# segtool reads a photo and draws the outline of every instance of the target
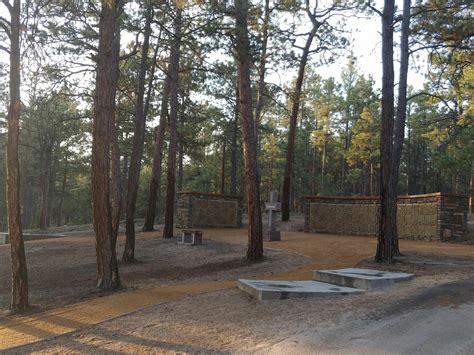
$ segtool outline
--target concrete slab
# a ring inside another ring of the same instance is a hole
[[[26,241],[31,241],[45,239],[57,238],[66,237],[66,235],[64,234],[59,234],[33,233],[23,233],[23,240]],[[0,245],[9,243],[9,240],[8,233],[4,232],[0,232]]]
[[[403,273],[389,272],[377,270],[356,268],[345,268],[347,269],[327,270],[319,270],[313,272],[313,279],[317,281],[329,283],[340,286],[351,287],[358,289],[370,290],[391,285],[397,282],[406,281],[411,279],[415,276],[413,274]]]
[[[243,291],[248,293],[261,301],[270,300],[294,298],[320,297],[336,295],[356,294],[366,291],[347,287],[342,287],[335,285],[314,281],[286,281],[264,280],[258,280],[238,279],[238,287]]]

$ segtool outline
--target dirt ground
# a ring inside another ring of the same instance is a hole
[[[246,229],[215,229],[203,231],[208,239],[205,248],[182,247],[156,237],[156,233],[142,234],[138,238],[137,255],[144,262],[121,268],[122,278],[130,287],[119,298],[114,295],[102,297],[103,313],[127,303],[127,297],[138,297],[132,287],[141,287],[142,296],[164,289],[163,284],[169,283],[171,292],[177,288],[190,291],[176,298],[124,313],[112,313],[101,321],[87,321],[88,314],[79,322],[71,318],[59,306],[54,318],[41,318],[34,324],[29,318],[14,322],[0,322],[0,328],[22,337],[32,336],[45,340],[10,350],[9,353],[116,353],[120,352],[185,353],[286,353],[315,352],[311,341],[328,332],[334,335],[343,325],[354,324],[355,328],[382,321],[389,317],[396,319],[420,308],[443,306],[460,313],[466,304],[474,304],[474,281],[471,276],[474,265],[474,246],[412,241],[400,241],[403,256],[396,264],[382,266],[372,263],[370,256],[375,252],[376,238],[282,232],[282,242],[265,243],[267,261],[249,266],[242,262],[246,239]],[[198,292],[193,292],[186,282],[204,277],[208,280],[230,280],[258,275],[263,278],[288,279],[310,279],[312,269],[348,267],[355,266],[414,272],[416,279],[386,289],[357,295],[310,299],[294,299],[265,303],[261,303],[237,289],[233,283],[219,282],[209,285],[198,285]],[[44,252],[38,254],[37,265],[40,269],[44,259],[59,259],[48,266],[50,278],[61,280],[76,273],[65,274],[59,266],[63,262],[75,265],[73,269],[88,268],[87,278],[94,275],[93,237],[75,236],[61,239],[27,243],[28,254],[37,247]],[[45,284],[38,299],[46,305],[56,303],[54,294],[62,295],[66,292],[58,285],[53,288]],[[53,327],[54,323],[75,331],[69,333],[49,332],[41,325]],[[78,286],[78,296],[82,291],[88,299],[93,295],[90,281],[85,279],[87,286]],[[83,313],[99,298],[91,298],[77,308]],[[68,255],[85,248],[92,256],[75,256],[71,259]],[[71,303],[72,294],[58,300]],[[309,330],[313,332],[305,338],[299,339]],[[51,250],[63,250],[58,254],[51,255]],[[146,289],[151,285],[159,286],[153,289]],[[18,344],[32,342],[19,340]],[[468,322],[464,330],[470,331]],[[349,340],[352,335],[346,331]]]
[[[417,276],[415,280],[398,284],[387,289],[358,295],[313,299],[294,299],[261,303],[234,288],[199,295],[155,306],[57,338],[13,350],[6,353],[150,353],[266,353],[270,352],[283,354],[298,353],[318,353],[322,348],[304,345],[304,340],[297,340],[311,329],[314,334],[305,336],[313,342],[321,333],[326,341],[337,339],[339,328],[349,323],[356,328],[365,324],[375,324],[392,316],[398,319],[418,310],[443,305],[461,312],[459,306],[467,302],[474,302],[474,283],[472,277],[473,259],[464,257],[431,255],[425,256],[410,254],[401,267],[406,271],[414,271]],[[364,261],[359,266],[373,266],[370,261]],[[430,343],[436,339],[418,339]],[[324,349],[330,354],[336,347]],[[472,325],[465,324],[467,333]],[[400,336],[400,328],[394,335]],[[408,329],[412,333],[420,330]]]
[[[309,262],[311,260],[303,255],[268,249],[264,262],[249,265],[244,259],[246,248],[241,244],[229,244],[224,241],[204,240],[203,246],[178,246],[176,238],[164,240],[159,232],[139,233],[136,243],[136,253],[137,263],[129,264],[120,263],[119,268],[124,291],[146,287],[151,287],[183,281],[199,281],[234,280],[238,277],[250,278],[262,273],[268,274],[279,273],[290,270]],[[78,302],[97,295],[94,288],[96,263],[94,237],[90,235],[75,235],[64,238],[47,239],[25,243],[29,282],[30,302],[37,310]],[[9,257],[9,245],[0,245],[0,309],[5,314],[8,307],[11,284]],[[117,251],[122,251],[124,242],[123,236],[120,236]]]

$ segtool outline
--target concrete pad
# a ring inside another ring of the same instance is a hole
[[[323,270],[313,271],[313,279],[317,281],[324,282],[346,287],[352,287],[358,289],[370,290],[391,285],[397,282],[406,281],[411,279],[415,276],[413,274],[403,273],[389,272],[377,270],[356,268],[345,268],[347,269]]]
[[[321,297],[325,296],[354,294],[364,292],[364,290],[346,287],[342,287],[317,281],[287,281],[265,280],[258,280],[238,279],[238,287],[243,291],[248,293],[261,301],[270,300],[294,298]]]
[[[64,234],[50,233],[24,233],[23,236],[23,240],[26,241],[30,241],[46,239],[61,238],[66,237],[66,235]]]
[[[23,233],[23,241],[31,241],[44,239],[59,238],[66,237],[66,235],[64,234],[56,234],[36,233]],[[9,244],[9,240],[8,233],[2,232],[0,234],[0,245],[5,244]]]

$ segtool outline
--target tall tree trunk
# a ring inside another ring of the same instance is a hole
[[[474,181],[474,160],[472,161],[471,162],[471,170],[469,182],[469,206],[468,210],[470,214],[474,214],[474,187],[473,189]]]
[[[41,230],[46,230],[48,226],[47,219],[48,221],[48,212],[50,193],[50,185],[51,163],[52,146],[47,142],[42,150],[40,160],[40,165],[41,169],[40,174],[40,207],[39,226]]]
[[[57,212],[57,222],[56,224],[58,227],[62,225],[62,211],[65,193],[68,175],[68,164],[69,166],[68,157],[68,153],[66,153],[65,158],[65,162],[63,176],[61,187]]]
[[[21,1],[15,0],[10,9],[10,75],[9,90],[10,100],[7,117],[8,127],[6,150],[6,185],[7,207],[8,231],[10,241],[11,253],[12,281],[11,298],[10,307],[12,311],[18,311],[28,308],[28,284],[27,267],[22,232],[21,215],[20,192],[20,176],[18,154],[18,148],[20,124],[20,111],[21,107],[20,94],[20,29],[21,25],[20,21]]]
[[[50,162],[49,166],[50,172],[48,175],[49,179],[48,184],[48,192],[46,222],[46,228],[50,228],[52,217],[54,215],[53,210],[53,206],[52,201],[54,201],[57,195],[57,192],[55,188],[55,183],[57,179],[57,174],[59,158],[58,153],[50,155]],[[60,148],[60,144],[61,143],[57,142],[55,151],[57,152]]]
[[[115,116],[115,100],[117,81],[117,73],[114,62],[114,39],[116,31],[118,11],[118,0],[102,0],[102,8],[99,25],[99,40],[94,109],[92,153],[92,198],[94,222],[94,227],[96,238],[97,268],[97,287],[104,290],[109,290],[118,288],[120,284],[116,255],[113,244],[110,196],[110,167],[111,121]]]
[[[385,0],[382,18],[382,55],[383,67],[382,90],[382,118],[380,148],[380,208],[379,223],[378,240],[375,260],[379,262],[391,262],[393,254],[394,226],[391,216],[395,213],[394,206],[396,206],[396,197],[391,180],[393,176],[392,165],[392,151],[394,116],[394,74],[393,51],[393,31],[394,9],[394,0]]]
[[[174,209],[176,174],[177,133],[178,107],[178,90],[179,68],[181,37],[182,15],[182,10],[177,7],[174,23],[174,38],[170,54],[170,68],[169,72],[170,80],[170,138],[168,158],[167,169],[167,188],[166,195],[165,218],[165,223],[163,233],[164,238],[173,238],[174,216]]]
[[[144,224],[142,231],[154,231],[154,223],[156,212],[156,206],[158,193],[161,183],[161,176],[164,142],[167,123],[168,109],[168,103],[170,87],[170,78],[168,74],[165,79],[162,98],[159,125],[156,130],[153,159],[152,176],[150,182],[147,207]]]
[[[254,125],[255,139],[257,143],[257,150],[258,152],[259,133],[259,129],[261,117],[261,113],[263,108],[263,99],[265,95],[265,79],[266,67],[267,55],[268,35],[268,31],[270,16],[270,0],[265,0],[264,11],[264,15],[262,33],[262,47],[259,61],[258,72],[259,76],[258,83],[257,96],[257,100],[255,110]]]
[[[112,248],[116,253],[116,243],[119,231],[122,203],[122,191],[124,184],[122,183],[120,167],[120,155],[118,138],[119,126],[118,120],[119,116],[117,108],[114,117],[110,120],[111,140],[110,154],[111,168],[110,175],[111,193],[110,197],[111,199],[112,239]],[[113,50],[115,75],[118,79],[120,72],[119,64],[120,56],[120,48],[121,34],[119,25],[117,25],[115,30],[114,45]],[[118,10],[120,14],[123,11],[122,2]]]
[[[128,171],[128,157],[126,153],[127,152],[123,152],[122,166],[121,179],[121,195],[120,220],[121,220],[125,219],[126,201],[126,197],[127,191],[124,187],[127,185]]]
[[[249,5],[248,0],[235,0],[235,14],[236,22],[235,31],[239,86],[240,102],[240,110],[242,121],[242,129],[244,149],[245,177],[246,181],[247,197],[248,218],[249,222],[248,233],[248,247],[246,256],[248,260],[260,260],[263,256],[263,246],[262,227],[258,173],[258,162],[254,127],[252,113],[252,104],[250,74],[250,49],[247,20]]]
[[[390,217],[393,230],[393,246],[392,255],[400,255],[398,239],[397,222],[397,207],[398,185],[400,163],[404,141],[407,111],[407,81],[409,62],[409,37],[411,0],[404,0],[403,11],[403,18],[401,27],[400,58],[400,65],[398,91],[398,101],[396,122],[394,128],[392,167],[392,175],[390,181],[391,186],[390,190],[393,194],[393,198],[390,199],[390,203],[393,204],[389,209],[394,212]]]
[[[374,175],[373,163],[371,161],[370,166],[370,182],[369,186],[370,192],[370,196],[374,196],[374,179],[373,175]]]
[[[326,163],[326,154],[327,146],[327,142],[325,139],[323,146],[323,148],[321,154],[321,170],[320,189],[320,194],[323,195],[324,195],[325,191],[325,183]]]
[[[316,149],[314,146],[312,149],[312,157],[311,162],[312,160],[311,175],[311,195],[315,195],[316,179]]]
[[[226,161],[226,142],[224,138],[222,146],[222,151],[221,170],[221,194],[225,194],[225,179]]]
[[[282,217],[282,221],[288,221],[290,218],[290,203],[291,181],[293,170],[294,151],[297,121],[299,107],[305,70],[311,45],[317,30],[317,29],[314,25],[307,38],[300,62],[299,69],[294,92],[291,97],[292,101],[292,106],[290,118],[290,123],[288,135],[285,169],[284,172],[282,194],[281,199]]]
[[[345,121],[344,142],[344,151],[341,158],[341,180],[340,191],[341,195],[345,195],[346,194],[345,183],[346,177],[347,163],[346,159],[347,153],[349,149],[350,143],[350,139],[349,134],[350,136],[349,121],[350,111],[348,108],[345,113]]]
[[[237,194],[237,175],[238,153],[238,147],[237,143],[238,129],[239,113],[240,109],[239,104],[239,90],[237,86],[236,91],[236,97],[234,117],[232,136],[232,143],[231,148],[232,152],[231,159],[231,183],[230,192],[233,196]]]
[[[124,252],[122,258],[122,262],[131,262],[135,261],[134,253],[135,247],[135,213],[137,196],[138,192],[141,163],[143,152],[146,123],[146,113],[144,109],[145,85],[148,59],[149,43],[151,32],[151,23],[153,16],[153,9],[151,4],[149,4],[146,13],[146,20],[144,34],[144,38],[142,47],[140,68],[138,76],[137,91],[137,100],[135,108],[135,123],[132,152],[130,159],[130,164],[127,188],[126,219],[126,239]],[[151,76],[149,80],[154,80]]]
[[[113,247],[115,251],[116,242],[119,230],[121,213],[122,203],[122,185],[120,167],[120,156],[118,140],[118,123],[116,119],[118,115],[117,115],[111,123],[111,132],[112,138],[110,150],[111,164],[110,178],[111,190],[111,209],[112,237]]]
[[[182,191],[183,189],[183,185],[184,173],[183,169],[184,151],[184,140],[182,135],[184,123],[183,117],[181,117],[180,120],[181,132],[178,133],[178,138],[179,142],[178,147],[178,168],[177,187],[178,191]]]

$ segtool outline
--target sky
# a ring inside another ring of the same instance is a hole
[[[347,58],[351,50],[357,60],[357,69],[367,77],[371,75],[375,82],[377,88],[381,89],[382,73],[381,44],[381,20],[379,16],[375,14],[372,16],[366,15],[354,16],[346,18],[346,27],[343,29],[350,34],[350,47],[333,64],[317,68],[315,71],[324,78],[332,77],[339,78],[343,68],[347,65]],[[411,58],[408,79],[408,84],[415,89],[421,89],[423,86],[424,78],[427,71],[427,59],[426,54],[420,54],[417,64]],[[284,75],[280,74],[273,74],[268,77],[268,81],[280,84],[296,76],[296,69],[292,72],[288,72]],[[394,53],[395,69],[395,82],[398,82],[398,51],[399,33],[395,33],[394,39],[395,43]],[[383,6],[383,0],[371,1],[377,8],[381,10]],[[402,1],[395,0],[399,10],[402,8]],[[415,69],[413,64],[419,68]]]
[[[378,87],[381,88],[382,70],[381,47],[381,23],[380,18],[357,18],[353,17],[350,21],[349,25],[352,29],[353,36],[352,49],[356,58],[358,58],[358,68],[366,75],[372,75]],[[409,84],[416,89],[421,89],[424,81],[424,76],[427,69],[425,64],[426,60],[426,56],[422,56],[420,64],[422,68],[420,71],[412,69],[409,73],[408,80]],[[326,73],[340,72],[340,65],[346,65],[348,59],[342,58],[331,70],[327,70]],[[395,47],[395,73],[397,79],[398,77],[398,51]],[[398,42],[398,34],[395,34],[394,41]]]

